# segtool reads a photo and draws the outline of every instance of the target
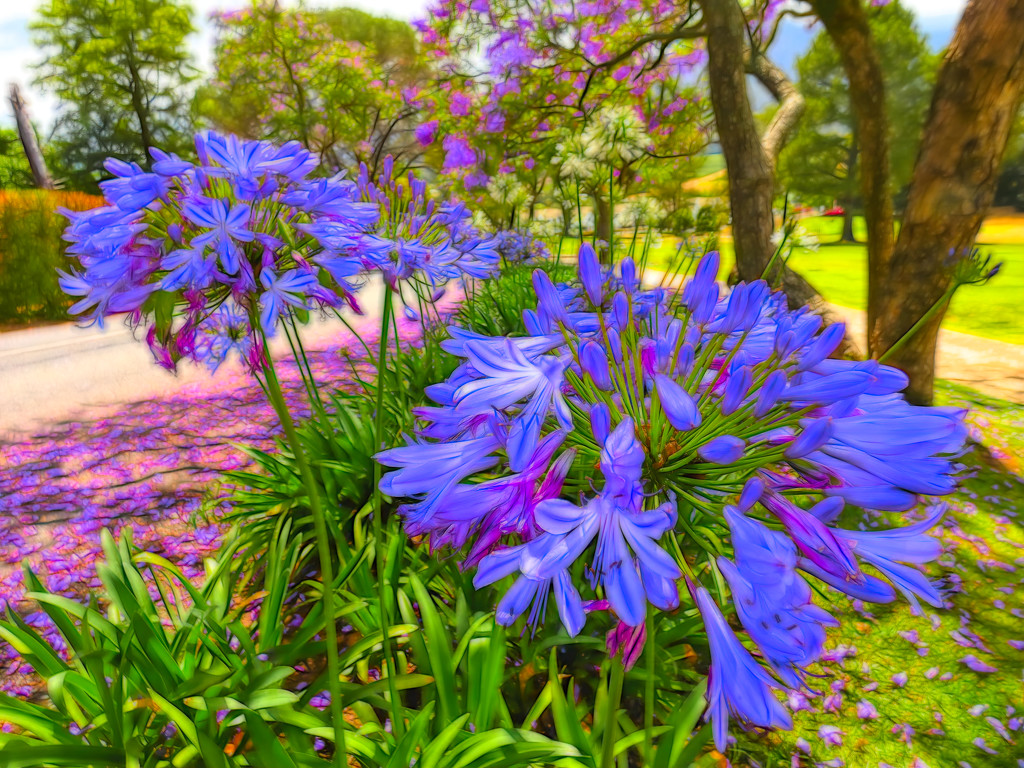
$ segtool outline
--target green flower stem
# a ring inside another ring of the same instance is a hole
[[[375,559],[382,640],[382,651],[386,668],[393,729],[396,739],[400,739],[404,734],[404,715],[397,688],[395,659],[391,647],[388,592],[385,577],[383,521],[383,496],[379,488],[382,470],[381,465],[375,461],[374,468],[373,522]],[[385,282],[380,335],[378,348],[377,389],[374,435],[377,450],[383,448],[383,408],[387,346],[390,333],[389,325],[392,318],[392,288]]]
[[[600,768],[614,768],[615,762],[614,748],[616,739],[617,721],[617,715],[622,693],[624,677],[624,664],[613,656],[609,661],[611,668],[608,697],[606,701],[605,724],[602,739],[602,756],[600,764]]]
[[[654,765],[653,744],[653,733],[655,689],[655,625],[653,611],[648,610],[646,618],[646,633],[645,644],[646,668],[644,725],[645,735],[644,743],[645,765],[650,766]]]
[[[704,537],[699,535],[684,518],[683,514],[677,517],[677,524],[683,528],[689,539],[697,543],[704,551],[719,554],[718,549]],[[692,505],[694,500],[692,496],[684,493],[677,487],[677,493],[686,498]]]
[[[948,303],[959,286],[955,282],[929,309],[912,327],[891,346],[876,359],[879,363],[883,362],[898,350],[904,346],[936,313]]]
[[[286,438],[294,454],[303,484],[307,492],[316,535],[322,582],[321,601],[324,613],[328,680],[332,724],[335,734],[335,748],[334,763],[341,768],[346,765],[347,755],[340,685],[339,647],[335,619],[334,585],[333,566],[327,522],[321,502],[321,496],[306,455],[284,397],[271,354],[266,343],[266,338],[261,329],[267,362],[264,374],[266,391],[284,430]],[[250,313],[250,321],[256,329],[261,327],[255,313]]]
[[[326,410],[317,387],[309,360],[302,343],[294,316],[282,325],[292,353],[304,383],[310,403],[311,408],[315,410],[322,424],[326,428],[328,424]]]
[[[629,248],[627,254],[627,258],[633,258],[637,241],[639,226],[639,217],[635,224],[633,233]],[[642,274],[642,267],[640,273]]]
[[[614,208],[615,204],[614,197],[614,166],[609,162],[609,264],[614,265],[615,220],[614,222],[615,211]]]
[[[581,204],[580,183],[577,176],[575,185],[576,199],[576,203],[579,229],[580,239],[580,244],[584,243],[584,234],[582,218]]]
[[[336,317],[357,340],[363,348],[368,358],[369,359],[373,357],[373,351],[362,337],[349,322],[339,310],[335,309],[333,311]]]
[[[650,226],[648,226],[648,230],[643,244],[640,267],[639,271],[642,275],[646,270],[649,256],[649,252],[652,239],[652,230]]]
[[[402,403],[402,412],[408,411],[407,394],[402,383],[401,371],[402,362],[401,358],[402,354],[399,336],[398,316],[397,311],[393,301],[391,301],[391,326],[394,330],[395,344],[395,381]],[[379,381],[385,369],[383,366],[378,369],[378,389],[379,393],[381,390]],[[381,439],[382,435],[378,434],[378,443],[381,443]],[[392,293],[389,287],[386,289],[389,295]],[[424,344],[426,339],[424,335]]]

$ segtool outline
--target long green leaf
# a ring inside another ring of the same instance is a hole
[[[435,607],[434,600],[413,572],[409,574],[409,581],[418,602],[427,644],[427,650],[431,671],[434,677],[439,703],[439,714],[442,723],[447,724],[455,718],[459,708],[456,694],[457,688],[452,660],[452,644]]]
[[[297,768],[297,765],[285,749],[276,735],[256,712],[244,712],[247,727],[248,735],[252,742],[260,765],[276,768]]]
[[[108,747],[84,745],[31,745],[23,743],[11,743],[0,749],[0,764],[5,768],[41,768],[41,766],[72,766],[76,768],[101,768],[105,766],[112,768],[125,768],[125,755],[123,751]]]
[[[552,716],[555,723],[556,733],[559,739],[572,745],[578,750],[589,765],[593,766],[595,762],[593,751],[590,741],[580,722],[575,709],[567,701],[558,676],[557,650],[552,648],[550,657],[549,666]]]

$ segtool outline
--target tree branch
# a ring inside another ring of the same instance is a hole
[[[779,108],[762,137],[762,144],[774,172],[781,151],[791,137],[805,110],[805,102],[804,98],[782,70],[762,53],[750,48],[746,63],[746,71],[757,78],[769,91],[779,103]]]

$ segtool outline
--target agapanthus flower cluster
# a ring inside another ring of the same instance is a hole
[[[624,647],[624,662],[633,663],[642,646],[648,603],[663,611],[698,609],[712,654],[708,700],[717,744],[724,749],[729,716],[754,726],[786,727],[790,720],[772,690],[803,686],[807,667],[820,658],[832,616],[813,602],[811,583],[818,580],[862,601],[890,602],[899,590],[910,600],[942,605],[942,594],[913,566],[937,558],[941,547],[928,533],[942,513],[934,507],[923,521],[892,530],[864,532],[834,525],[845,504],[878,510],[907,511],[923,496],[943,495],[955,490],[955,458],[966,436],[961,410],[910,406],[899,394],[908,381],[900,371],[874,362],[830,359],[845,332],[806,310],[794,311],[763,281],[737,285],[725,296],[717,283],[718,254],[705,256],[681,291],[643,288],[632,260],[623,261],[616,275],[602,269],[589,244],[579,252],[579,284],[555,286],[543,270],[534,272],[538,306],[524,314],[528,337],[490,338],[453,328],[445,349],[464,360],[450,379],[427,390],[438,405],[418,409],[422,427],[408,445],[383,452],[378,460],[395,469],[384,476],[380,488],[393,496],[414,498],[400,508],[408,533],[462,550],[479,588],[515,577],[496,607],[499,622],[509,625],[528,612],[531,625],[543,619],[551,592],[567,633],[583,632],[589,612],[606,611],[614,618],[608,648]],[[730,602],[750,642],[742,643],[725,618]]]
[[[453,278],[461,277],[486,278],[494,273],[499,259],[494,238],[480,233],[472,224],[472,214],[462,202],[438,203],[428,197],[426,184],[410,173],[404,178],[395,175],[392,158],[385,159],[379,177],[372,179],[365,165],[361,166],[357,182],[359,199],[378,206],[381,216],[366,254],[372,265],[381,271],[392,285],[399,280],[411,280],[430,289],[437,289]]]
[[[550,252],[545,242],[531,233],[517,230],[501,230],[495,234],[496,248],[497,252],[504,263],[532,263],[550,257]]]
[[[171,368],[184,356],[217,366],[234,350],[255,370],[265,361],[264,338],[274,335],[279,323],[307,310],[337,309],[346,304],[358,310],[354,295],[363,276],[378,269],[391,281],[417,277],[435,288],[456,275],[484,276],[498,258],[490,244],[466,223],[469,217],[462,206],[428,201],[424,184],[411,177],[402,182],[392,179],[390,158],[376,184],[363,172],[357,182],[320,174],[316,158],[295,141],[281,146],[210,133],[196,135],[197,164],[153,149],[151,170],[112,159],[105,166],[115,177],[100,184],[108,205],[81,213],[67,212],[69,252],[81,266],[60,277],[64,291],[80,298],[71,311],[97,323],[110,314],[127,313],[133,325],[148,322],[147,339],[159,362]]]

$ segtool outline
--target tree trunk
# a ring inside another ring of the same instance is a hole
[[[860,182],[867,228],[868,254],[868,328],[877,326],[880,310],[879,299],[890,285],[889,270],[894,248],[894,221],[890,177],[889,124],[885,99],[885,83],[879,58],[864,9],[859,0],[816,0],[814,6],[840,55],[849,85],[850,99],[855,117],[856,138],[859,149]],[[869,333],[869,354],[878,350],[871,343]]]
[[[143,164],[148,169],[152,161],[150,155],[149,150],[155,147],[149,120],[150,116],[148,102],[143,92],[143,85],[141,74],[136,66],[132,48],[129,48],[127,62],[131,79],[129,88],[133,109],[139,124]],[[130,46],[134,46],[134,40],[131,40]]]
[[[971,0],[965,10],[940,70],[916,165],[912,176],[903,223],[889,269],[877,281],[874,314],[869,313],[869,347],[875,354],[887,349],[908,332],[951,285],[953,266],[970,251],[995,193],[999,166],[1024,89],[1024,0]],[[928,403],[932,401],[936,342],[944,307],[893,355],[890,361],[908,373],[911,383],[906,395],[914,402]]]
[[[771,240],[774,224],[772,206],[774,190],[774,181],[770,162],[762,144],[750,106],[745,79],[746,20],[737,0],[702,0],[703,17],[707,35],[709,85],[717,130],[727,168],[733,236],[737,270],[741,280],[754,280],[760,278],[774,250]]]
[[[574,207],[568,207],[562,204],[561,208],[563,232],[563,236],[568,237],[576,223],[576,211]],[[580,234],[582,240],[582,231]]]
[[[21,98],[19,86],[13,82],[10,86],[10,100],[15,117],[19,136],[36,186],[42,189],[54,189],[55,186],[49,174],[34,130],[28,115],[25,103]]]
[[[764,56],[746,49],[747,22],[738,0],[700,0],[707,39],[709,84],[718,135],[726,163],[736,265],[740,280],[750,281],[762,278],[775,249],[771,240],[775,224],[773,210],[775,161],[803,111],[803,99],[781,71]],[[791,307],[808,305],[829,324],[837,321],[818,293],[803,277],[786,267],[782,277],[782,288]],[[780,108],[763,138],[759,134],[751,109],[745,79],[748,72],[755,75],[780,101]],[[850,357],[859,356],[856,346],[847,335],[839,354]]]
[[[843,201],[844,208],[843,221],[840,243],[856,243],[853,227],[853,223],[854,217],[852,207],[852,199],[848,198]]]
[[[857,202],[857,191],[858,181],[857,162],[859,153],[856,133],[854,129],[847,157],[847,168],[846,191],[841,202],[844,211],[843,218],[843,225],[841,237],[841,242],[855,244],[856,240],[853,228],[854,216],[854,208]]]

